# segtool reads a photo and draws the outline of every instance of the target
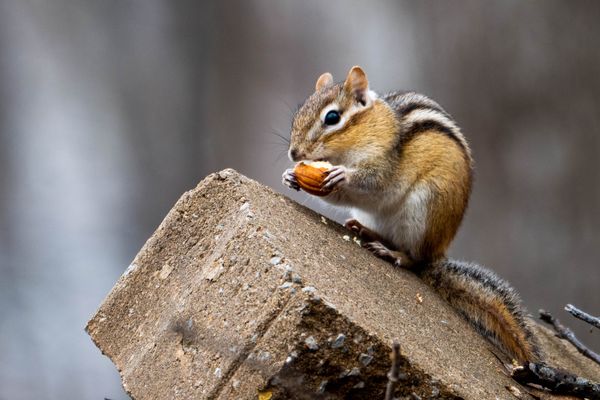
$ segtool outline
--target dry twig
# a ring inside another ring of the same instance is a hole
[[[575,346],[580,353],[594,361],[600,365],[600,355],[591,350],[580,341],[574,334],[570,329],[564,326],[555,318],[548,312],[544,310],[539,310],[540,318],[545,322],[551,324],[556,332],[558,337],[565,339]]]
[[[385,396],[385,400],[391,400],[395,384],[399,379],[400,350],[400,346],[397,340],[394,340],[392,347],[392,353],[391,357],[392,365],[390,370],[388,373],[388,381]]]
[[[574,395],[580,397],[584,397],[591,400],[600,400],[600,384],[594,383],[588,380],[557,369],[541,363],[530,363],[512,369],[511,376],[518,382],[525,384],[535,384],[551,390],[554,394]]]
[[[585,312],[570,304],[566,305],[565,310],[575,317],[599,329],[600,329],[600,318],[591,315]]]

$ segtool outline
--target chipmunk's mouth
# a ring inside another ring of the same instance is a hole
[[[327,162],[329,161],[325,158],[314,158],[306,157],[299,161],[300,162],[310,163],[319,162]]]

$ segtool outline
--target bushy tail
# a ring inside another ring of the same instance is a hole
[[[474,327],[512,360],[516,360],[520,365],[529,362],[537,362],[542,360],[541,353],[535,337],[526,322],[524,309],[517,293],[509,284],[491,271],[473,263],[469,263],[446,259],[431,264],[421,269],[420,274],[423,280],[431,286]]]
[[[512,369],[511,374],[514,379],[523,384],[536,384],[548,389],[554,393],[600,400],[600,384],[547,365],[543,361],[543,357],[536,339],[526,321],[525,310],[517,293],[508,283],[489,270],[476,264],[446,259],[420,267],[417,271],[423,280],[432,287],[477,330],[512,360],[516,361],[520,366]]]

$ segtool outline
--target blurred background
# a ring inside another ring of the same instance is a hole
[[[450,253],[457,258],[476,261],[494,269],[518,288],[531,312],[545,307],[574,328],[583,341],[600,350],[599,336],[561,311],[565,303],[573,303],[592,313],[600,315],[600,184],[598,164],[600,145],[600,2],[591,1],[418,1],[182,1],[154,0],[56,1],[0,0],[0,399],[126,399],[114,366],[98,351],[83,330],[86,323],[126,267],[181,194],[210,173],[230,166],[312,208],[322,209],[318,201],[285,189],[280,183],[281,172],[288,166],[285,143],[273,133],[288,136],[292,111],[313,89],[316,78],[326,70],[342,81],[351,65],[363,65],[375,90],[414,89],[437,99],[456,119],[472,144],[476,165],[476,181],[468,215]],[[341,221],[345,214],[328,209],[323,212]]]

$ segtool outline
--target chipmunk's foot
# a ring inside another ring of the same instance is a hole
[[[344,226],[355,234],[360,238],[363,247],[371,251],[374,255],[391,263],[398,267],[409,267],[411,263],[410,258],[403,252],[389,249],[384,243],[387,242],[377,233],[361,224],[357,219],[350,219],[345,222]]]
[[[382,239],[380,235],[361,224],[358,220],[354,219],[349,219],[344,223],[345,228],[351,231],[355,234],[360,238],[362,242],[383,242],[383,237]]]
[[[300,187],[293,169],[291,168],[287,168],[284,172],[282,176],[282,183],[286,186],[292,189],[299,191]]]
[[[374,254],[375,256],[391,263],[397,267],[404,266],[405,262],[408,258],[403,252],[395,251],[388,248],[385,245],[378,241],[369,242],[363,243],[363,247],[364,247]]]

